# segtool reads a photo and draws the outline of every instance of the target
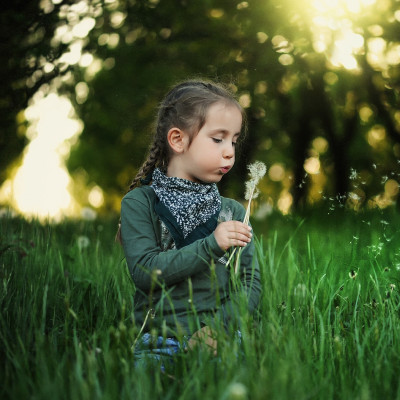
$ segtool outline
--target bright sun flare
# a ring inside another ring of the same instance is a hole
[[[315,51],[327,54],[328,59],[334,67],[342,67],[351,70],[356,70],[358,66],[355,55],[359,54],[364,51],[365,44],[363,35],[354,27],[354,23],[360,14],[371,9],[375,4],[377,0],[310,0],[310,9],[309,11],[312,23],[311,30],[313,34],[314,40],[313,44]]]
[[[74,110],[69,100],[51,93],[46,97],[34,100],[32,105],[25,110],[25,115],[29,125],[27,136],[31,141],[24,152],[22,164],[12,180],[6,181],[1,190],[1,198],[5,197],[12,206],[25,215],[32,215],[41,218],[59,219],[63,216],[75,214],[76,210],[76,205],[69,191],[71,180],[64,163],[70,151],[71,144],[77,137],[82,129],[82,123],[74,117]]]

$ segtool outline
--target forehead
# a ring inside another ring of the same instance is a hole
[[[235,104],[228,102],[221,102],[223,101],[212,104],[207,111],[205,125],[216,127],[221,126],[221,128],[227,129],[228,128],[235,133],[239,132],[241,130],[242,120],[242,115],[241,111]]]

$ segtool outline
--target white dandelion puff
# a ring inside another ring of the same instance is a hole
[[[254,163],[249,165],[248,167],[250,178],[250,180],[246,182],[246,186],[245,199],[248,200],[248,204],[245,217],[243,222],[248,224],[250,212],[250,207],[252,199],[257,197],[259,193],[257,186],[259,182],[264,176],[266,173],[266,168],[265,164],[259,161],[255,161]]]
[[[88,237],[86,236],[79,236],[77,239],[77,243],[79,250],[85,249],[85,248],[89,247],[90,243],[90,241]]]
[[[248,200],[248,204],[243,222],[248,225],[249,221],[251,205],[251,201],[259,195],[259,190],[257,186],[259,182],[264,176],[267,170],[266,165],[260,161],[256,161],[253,163],[248,165],[248,167],[250,178],[245,185],[246,189],[245,194],[245,199]],[[238,273],[239,264],[241,249],[239,249],[236,261],[235,268],[235,273]],[[235,248],[232,252],[226,264],[227,267],[235,253],[237,248]]]

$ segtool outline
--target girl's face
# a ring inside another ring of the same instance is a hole
[[[233,167],[235,160],[235,146],[241,131],[242,121],[242,116],[240,111],[235,105],[223,102],[219,102],[210,106],[208,110],[205,123],[189,145],[189,135],[186,135],[186,139],[185,150],[181,156],[179,172],[179,177],[196,182],[213,183],[219,182],[224,174],[225,174]]]

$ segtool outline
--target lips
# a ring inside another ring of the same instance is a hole
[[[223,173],[227,173],[231,168],[231,166],[224,166],[226,167],[222,167],[221,170]]]

